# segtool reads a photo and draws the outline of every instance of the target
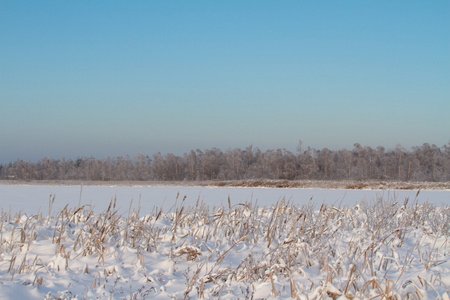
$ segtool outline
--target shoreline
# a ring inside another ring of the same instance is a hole
[[[328,189],[365,190],[450,190],[450,182],[411,182],[389,181],[348,181],[304,180],[235,180],[223,181],[219,180],[215,181],[112,181],[68,180],[0,180],[0,185],[24,185],[73,186],[178,186],[193,187],[197,186],[222,187],[242,187],[265,188],[302,188],[307,189],[311,188]]]

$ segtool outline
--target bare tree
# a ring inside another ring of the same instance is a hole
[[[180,156],[171,153],[164,155],[157,153],[150,157],[139,154],[133,159],[129,155],[103,159],[80,157],[74,160],[62,158],[58,160],[46,157],[36,162],[25,162],[19,159],[8,164],[0,165],[0,178],[5,179],[40,180],[70,179],[87,180],[191,180],[276,179],[313,179],[336,180],[348,179],[361,180],[405,180],[428,181],[448,181],[450,177],[450,144],[439,147],[426,143],[421,146],[413,147],[411,152],[399,145],[390,151],[380,146],[375,149],[355,143],[352,150],[343,149],[335,151],[327,148],[315,149],[308,147],[304,151],[300,140],[296,155],[285,149],[268,150],[264,152],[251,145],[243,149],[229,149],[224,152],[217,148],[208,149],[204,151],[197,149]]]

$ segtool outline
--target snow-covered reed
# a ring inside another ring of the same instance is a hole
[[[232,205],[230,200],[225,205],[210,207],[199,198],[195,205],[186,205],[183,196],[178,195],[176,204],[167,212],[156,206],[150,214],[142,214],[139,206],[134,209],[131,203],[128,213],[119,214],[115,198],[102,213],[95,213],[90,205],[67,207],[52,213],[54,198],[50,198],[48,212],[40,211],[33,215],[2,210],[0,220],[0,298],[68,299],[73,298],[155,299],[218,298],[224,299],[247,298],[347,299],[449,299],[450,283],[449,241],[450,229],[450,206],[421,204],[415,199],[405,199],[399,202],[380,198],[372,201],[362,201],[355,206],[317,205],[313,202],[301,206],[295,205],[284,199],[271,206],[260,207],[257,203],[249,202]]]

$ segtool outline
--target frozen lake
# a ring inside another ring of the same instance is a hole
[[[37,213],[40,208],[43,213],[48,212],[49,198],[54,196],[53,213],[68,204],[72,207],[87,204],[93,204],[97,212],[105,210],[112,199],[117,198],[117,205],[122,213],[128,211],[131,202],[133,207],[141,206],[141,212],[145,214],[155,207],[163,207],[166,212],[175,204],[180,204],[185,195],[185,205],[192,206],[196,204],[198,198],[211,207],[223,205],[228,205],[228,196],[232,205],[245,202],[256,202],[260,206],[270,206],[284,197],[295,205],[308,204],[311,200],[319,206],[323,203],[338,205],[353,205],[362,201],[374,201],[379,197],[391,200],[404,201],[407,197],[411,201],[416,198],[417,190],[355,190],[321,189],[267,188],[221,187],[194,187],[172,186],[83,186],[21,185],[0,185],[0,208],[8,212],[10,208],[13,212],[23,211],[28,214]],[[419,203],[429,202],[438,205],[443,204],[450,205],[450,190],[422,190],[417,197]]]

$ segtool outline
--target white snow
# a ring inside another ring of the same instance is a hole
[[[275,188],[210,187],[158,186],[72,186],[32,185],[0,185],[0,207],[8,211],[10,207],[13,212],[22,211],[26,213],[36,213],[39,209],[47,211],[50,197],[55,197],[53,208],[57,210],[62,208],[67,204],[74,206],[86,204],[92,204],[101,211],[106,207],[113,198],[117,198],[119,207],[124,210],[128,210],[131,202],[135,205],[140,204],[143,212],[150,211],[156,206],[168,209],[175,204],[177,194],[181,197],[186,196],[185,205],[194,205],[199,199],[212,207],[228,203],[228,196],[233,204],[244,202],[256,202],[261,206],[271,205],[283,198],[296,205],[308,204],[311,200],[318,205],[323,203],[338,205],[353,205],[358,203],[362,200],[375,201],[378,197],[387,200],[398,199],[402,202],[405,198],[414,199],[418,191],[410,190],[350,190]],[[428,202],[436,205],[445,204],[450,204],[450,190],[424,190],[419,192],[418,199],[420,203]]]
[[[382,299],[382,295],[409,299],[447,299],[450,288],[449,238],[450,234],[450,191],[389,191],[247,188],[178,187],[73,186],[0,185],[1,226],[0,231],[0,299],[70,299],[74,298],[151,299],[219,298],[224,299],[248,298],[349,299]]]

